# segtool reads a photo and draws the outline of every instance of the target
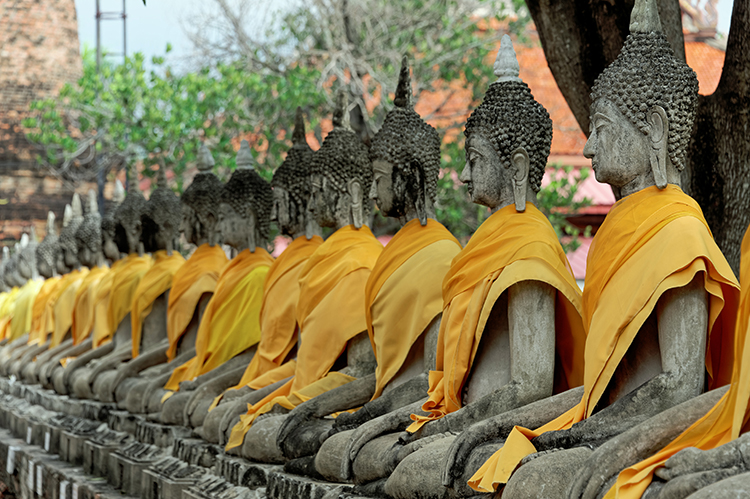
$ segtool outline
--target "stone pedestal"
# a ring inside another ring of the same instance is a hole
[[[109,483],[114,487],[120,489],[126,494],[142,497],[142,473],[148,467],[166,454],[165,450],[158,447],[140,442],[134,442],[121,449],[110,452],[107,473]]]
[[[159,460],[143,472],[143,481],[142,490],[144,499],[181,499],[182,491],[195,484],[207,474],[207,470],[197,466],[190,465],[176,458],[168,457]]]

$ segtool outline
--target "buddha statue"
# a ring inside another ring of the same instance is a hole
[[[36,249],[38,245],[34,227],[32,225],[29,234],[23,233],[21,249],[18,255],[17,269],[19,280],[24,282],[19,291],[15,301],[13,315],[10,326],[10,334],[5,337],[6,342],[14,342],[23,337],[28,342],[28,334],[31,328],[34,301],[43,284],[43,280],[39,276],[36,266]]]
[[[333,117],[333,130],[329,133],[318,151],[313,154],[310,168],[312,193],[308,205],[320,227],[331,227],[336,230],[309,258],[299,276],[299,300],[296,307],[296,319],[300,329],[294,376],[254,405],[248,411],[233,428],[226,449],[259,462],[278,462],[284,459],[277,445],[277,434],[289,411],[306,400],[373,373],[375,369],[375,358],[368,338],[364,306],[365,285],[382,247],[366,224],[370,209],[367,191],[372,181],[372,168],[367,148],[349,126],[348,111],[345,92],[339,91]]]
[[[213,398],[238,382],[254,354],[260,337],[260,313],[265,279],[273,259],[267,251],[272,203],[271,186],[254,170],[254,160],[248,142],[243,140],[236,156],[236,168],[220,194],[219,226],[224,242],[239,253],[223,269],[199,326],[195,357],[174,369],[164,388],[172,393],[165,395],[159,418],[163,423],[189,425],[190,419],[185,409],[200,399],[205,399],[207,408]]]
[[[480,106],[470,115],[465,128],[467,162],[459,179],[467,185],[472,202],[490,208],[491,214],[472,236],[465,248],[453,260],[442,283],[442,319],[438,336],[436,366],[429,373],[428,397],[366,423],[355,430],[343,455],[343,471],[372,492],[386,493],[395,497],[443,497],[448,493],[442,482],[440,462],[445,459],[456,435],[474,423],[519,409],[580,384],[583,343],[580,293],[554,229],[536,205],[552,139],[552,124],[547,112],[533,97],[527,85],[518,77],[519,68],[509,36],[503,38],[493,70],[498,79],[491,84]],[[474,492],[456,489],[459,496]],[[387,433],[407,429],[407,434]]]
[[[297,339],[299,330],[296,319],[296,308],[299,297],[299,275],[309,258],[323,242],[320,236],[321,229],[314,218],[313,213],[307,209],[311,191],[310,168],[313,153],[307,142],[302,110],[298,107],[292,137],[293,145],[282,164],[275,172],[271,183],[273,190],[273,204],[271,218],[277,225],[281,234],[291,238],[291,242],[271,265],[265,285],[260,317],[261,337],[257,351],[237,384],[212,401],[205,397],[201,399],[195,398],[195,403],[187,408],[191,426],[197,427],[195,432],[209,442],[225,444],[229,435],[227,433],[247,411],[248,404],[254,404],[286,382],[294,373]],[[203,417],[202,426],[198,424]],[[211,402],[206,409],[206,402]]]
[[[167,184],[165,166],[162,162],[157,173],[157,187],[152,191],[141,217],[141,241],[145,250],[153,259],[153,264],[142,277],[133,294],[130,311],[131,327],[131,351],[132,359],[106,372],[100,374],[95,385],[97,399],[103,402],[115,402],[115,391],[124,379],[129,379],[128,374],[136,374],[153,365],[154,358],[149,358],[145,361],[137,362],[141,351],[149,352],[153,350],[164,353],[168,347],[167,332],[167,303],[173,277],[185,262],[184,258],[174,249],[181,218],[180,212],[181,208],[179,199]],[[121,389],[120,400],[124,401],[128,389],[136,380],[132,380]]]
[[[324,416],[366,405],[353,414],[342,412],[335,421],[338,429],[355,427],[361,423],[423,399],[428,387],[428,370],[433,369],[442,305],[442,281],[450,266],[450,261],[460,252],[460,245],[445,227],[435,220],[434,206],[440,162],[440,141],[437,131],[422,120],[412,108],[408,61],[404,56],[394,100],[394,109],[387,114],[381,128],[373,138],[370,151],[373,173],[369,194],[383,215],[397,219],[402,227],[380,255],[368,279],[365,296],[368,334],[378,365],[374,373],[320,395],[294,408],[279,432],[278,443],[286,458],[297,458],[316,451],[333,420],[320,421]],[[342,456],[352,432],[348,431],[327,442],[317,455],[317,472],[335,481],[341,481]],[[307,463],[310,459],[289,463],[287,468],[315,469]]]
[[[105,332],[95,334],[94,345],[100,350],[102,344],[107,342],[99,353],[92,355],[97,360],[89,362],[87,369],[79,369],[80,363],[74,366],[68,380],[71,393],[79,398],[94,398],[96,390],[93,386],[99,374],[130,359],[132,354],[131,325],[130,311],[134,293],[143,277],[153,264],[152,258],[144,253],[144,246],[141,241],[142,229],[141,217],[147,208],[147,203],[139,188],[136,172],[130,170],[127,195],[114,212],[114,241],[120,253],[127,255],[115,262],[111,268],[112,279],[107,306],[107,324]],[[103,238],[106,250],[106,237],[103,230]]]
[[[118,373],[120,379],[113,382],[113,386],[119,387],[120,381],[141,373],[127,392],[117,396],[118,405],[124,406],[132,413],[153,413],[159,410],[161,399],[165,392],[161,389],[170,378],[172,370],[195,356],[195,343],[199,325],[208,302],[215,289],[219,274],[228,261],[225,253],[218,243],[220,235],[217,229],[221,191],[224,186],[213,173],[214,161],[208,148],[203,143],[199,150],[197,164],[198,172],[192,182],[180,197],[181,222],[180,228],[187,242],[197,247],[188,260],[174,274],[167,307],[167,348],[155,347],[147,352],[143,352]],[[147,374],[143,370],[149,366],[155,366]],[[154,398],[154,406],[149,410],[149,401]]]
[[[592,130],[583,152],[591,160],[597,180],[611,185],[618,199],[595,236],[588,256],[586,283],[583,294],[583,312],[586,335],[583,396],[575,406],[548,424],[522,425],[537,429],[468,429],[463,446],[508,437],[503,447],[485,463],[469,483],[477,490],[490,491],[507,481],[503,494],[514,497],[552,496],[566,492],[578,471],[585,475],[593,469],[591,449],[642,422],[701,394],[706,386],[713,389],[730,381],[733,362],[733,335],[739,286],[728,264],[714,242],[698,204],[680,189],[679,182],[695,114],[698,86],[695,74],[685,63],[677,59],[664,36],[654,0],[637,0],[631,14],[630,33],[618,58],[599,76],[592,90]],[[509,476],[523,456],[529,454],[520,466]],[[456,464],[450,458],[445,467]]]

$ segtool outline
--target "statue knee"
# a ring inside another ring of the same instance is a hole
[[[521,499],[525,498],[552,499],[566,496],[567,489],[575,477],[578,471],[592,452],[589,448],[581,447],[547,453],[529,461],[514,472],[504,489],[503,495],[508,497]]]
[[[277,445],[277,439],[279,431],[287,415],[271,416],[255,421],[245,436],[242,448],[242,456],[246,458],[259,462],[268,463],[284,463],[285,459],[280,449]]]

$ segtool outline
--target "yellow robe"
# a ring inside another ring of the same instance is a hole
[[[555,393],[581,385],[583,378],[583,354],[585,339],[581,316],[581,294],[556,234],[546,217],[532,203],[527,203],[525,212],[518,213],[514,205],[506,206],[489,217],[474,234],[465,248],[453,261],[443,283],[443,313],[438,342],[436,370],[429,373],[429,398],[422,408],[429,416],[411,415],[414,422],[406,431],[414,432],[428,422],[442,417],[462,407],[461,394],[472,367],[486,323],[496,301],[504,291],[520,281],[531,280],[543,282],[556,289],[555,309],[556,353]]]
[[[9,293],[0,310],[0,340],[10,336],[11,332],[10,331],[11,322],[13,318],[18,297],[20,293],[20,288],[14,286]]]
[[[413,344],[443,308],[442,291],[442,281],[450,267],[451,261],[461,250],[461,245],[443,225],[432,219],[427,219],[427,225],[422,226],[418,219],[413,219],[401,228],[389,242],[379,257],[368,280],[365,291],[365,307],[368,333],[377,360],[376,377],[376,389],[372,399],[379,397],[385,387],[396,375],[403,365]]]
[[[93,335],[92,337],[93,347],[96,348],[110,341],[115,331],[110,330],[108,315],[110,296],[113,283],[118,273],[125,265],[125,259],[121,259],[112,263],[109,273],[104,274],[96,287],[93,291],[94,310]]]
[[[734,327],[739,296],[739,285],[723,255],[716,245],[698,204],[673,184],[662,190],[652,186],[623,198],[614,205],[593,240],[587,260],[587,278],[583,296],[583,321],[587,332],[584,369],[584,394],[580,403],[558,418],[534,431],[518,427],[514,428],[502,448],[492,456],[468,482],[475,490],[487,492],[506,482],[521,459],[535,451],[531,439],[545,432],[566,429],[590,416],[608,385],[622,358],[665,291],[687,285],[696,274],[701,274],[709,297],[708,341],[706,359],[709,388],[714,388],[730,382],[734,355]]]
[[[153,260],[149,255],[140,256],[134,253],[120,260],[122,263],[117,269],[113,277],[109,297],[107,312],[107,323],[109,339],[116,332],[119,325],[131,310],[135,292],[142,278],[146,274],[153,264]]]
[[[301,337],[294,378],[250,408],[248,412],[233,429],[227,449],[241,445],[247,431],[256,417],[271,410],[277,404],[289,409],[319,394],[351,381],[351,377],[335,372],[328,372],[345,349],[349,340],[366,329],[364,302],[364,289],[372,268],[383,248],[367,226],[357,229],[350,225],[335,231],[309,258],[300,275],[299,301],[296,308]],[[285,364],[276,369],[285,369]]]
[[[169,341],[167,356],[170,361],[175,358],[179,342],[191,321],[203,293],[213,293],[220,274],[228,262],[226,255],[219,245],[211,246],[207,243],[198,247],[189,258],[174,275],[168,303],[167,318],[167,333]]]
[[[173,277],[178,270],[183,266],[185,260],[177,251],[170,255],[163,249],[153,254],[154,262],[150,269],[143,276],[134,293],[131,311],[131,323],[132,357],[136,358],[139,353],[143,322],[150,313],[154,302],[158,297],[172,287]]]
[[[168,390],[178,391],[180,382],[193,379],[212,370],[256,344],[260,339],[260,310],[263,294],[263,284],[273,259],[263,248],[256,248],[252,254],[247,248],[230,261],[222,272],[217,283],[215,292],[208,303],[199,327],[196,343],[196,356],[174,370],[164,388]]]
[[[15,307],[11,321],[11,332],[9,340],[15,340],[31,330],[31,324],[35,299],[44,282],[42,279],[30,279],[20,290],[16,300]]]
[[[71,328],[76,295],[84,279],[89,274],[89,268],[83,268],[74,270],[64,276],[61,284],[58,289],[59,293],[54,306],[54,328],[50,344],[50,349],[60,345]]]
[[[621,472],[614,487],[607,496],[627,499],[640,498],[650,483],[655,470],[663,465],[671,456],[688,447],[695,447],[702,450],[710,450],[725,444],[750,430],[750,347],[746,343],[750,330],[750,229],[743,238],[741,254],[740,281],[742,289],[735,333],[735,357],[731,385],[728,391],[707,414],[697,421],[663,449],[651,457]]]
[[[46,335],[53,330],[54,325],[53,321],[47,322],[47,305],[56,291],[58,285],[61,280],[61,276],[55,276],[45,280],[40,290],[35,299],[32,309],[32,320],[28,343],[29,345],[42,343],[46,342]]]
[[[264,293],[260,316],[261,338],[256,352],[238,384],[230,389],[237,389],[247,385],[253,389],[259,389],[293,375],[293,369],[287,376],[277,377],[290,371],[275,370],[282,364],[297,341],[296,307],[299,296],[299,275],[309,258],[323,242],[322,237],[316,236],[309,240],[303,236],[295,239],[270,266],[264,285]],[[224,395],[219,395],[213,402],[210,411],[216,406]],[[265,373],[272,373],[259,380],[258,378]]]
[[[74,304],[71,328],[71,333],[74,345],[78,345],[88,338],[92,331],[94,322],[94,308],[95,304],[94,297],[97,288],[101,280],[111,270],[107,267],[97,267],[92,268],[84,279],[77,291]]]

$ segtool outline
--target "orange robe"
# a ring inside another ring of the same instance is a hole
[[[716,245],[698,204],[673,184],[662,190],[652,186],[623,198],[614,205],[593,240],[587,260],[587,277],[583,295],[583,321],[587,332],[584,369],[584,394],[580,403],[558,418],[534,431],[518,427],[514,428],[502,448],[490,458],[470,480],[469,485],[476,490],[487,492],[506,482],[521,459],[536,451],[529,440],[545,432],[566,429],[590,416],[608,385],[622,358],[665,291],[687,285],[698,273],[703,276],[704,286],[709,298],[708,345],[705,361],[710,389],[729,383],[731,378],[734,353],[734,326],[739,296],[739,285],[723,255]]]
[[[104,274],[96,287],[93,291],[94,310],[93,335],[92,337],[93,347],[96,348],[110,341],[115,331],[110,330],[108,315],[109,303],[112,286],[116,276],[125,264],[125,259],[120,259],[113,263],[108,273]]]
[[[45,280],[41,288],[34,301],[32,312],[32,321],[28,344],[38,344],[46,342],[46,335],[53,330],[54,322],[47,323],[46,316],[47,304],[55,292],[61,279],[61,276],[55,276]]]
[[[521,281],[533,280],[545,283],[556,289],[555,309],[556,353],[555,393],[560,392],[581,384],[583,380],[583,354],[585,338],[581,317],[581,294],[556,234],[546,217],[532,203],[527,203],[525,212],[519,213],[513,205],[506,206],[489,217],[474,234],[465,248],[453,261],[443,283],[443,313],[438,342],[436,370],[429,373],[429,400],[422,406],[428,416],[411,415],[414,422],[407,430],[413,432],[428,422],[456,411],[462,407],[461,394],[472,368],[487,320],[497,299],[511,286]]]
[[[230,389],[237,389],[247,385],[253,389],[259,389],[293,375],[293,369],[285,371],[276,370],[284,361],[296,343],[298,328],[296,320],[296,307],[299,296],[299,275],[309,258],[323,242],[322,237],[316,236],[309,240],[303,236],[295,239],[272,264],[266,277],[260,315],[261,338],[256,352],[238,384]],[[212,404],[211,410],[219,403],[223,395],[219,395]],[[270,374],[259,379],[265,372]]]
[[[260,339],[260,310],[263,294],[263,285],[273,258],[263,248],[256,248],[252,254],[247,248],[230,261],[222,272],[217,283],[215,292],[208,303],[199,327],[196,343],[196,356],[175,369],[165,386],[167,390],[178,391],[180,382],[193,379],[218,367],[227,361],[258,343]]]
[[[348,382],[354,378],[335,372],[329,372],[340,355],[345,351],[348,341],[366,329],[364,298],[365,285],[372,269],[383,248],[367,226],[357,229],[350,225],[336,231],[310,257],[300,275],[299,301],[296,308],[301,337],[294,378],[254,405],[233,429],[227,449],[241,445],[247,431],[256,417],[271,410],[277,404],[290,409],[310,398]],[[276,369],[285,369],[285,364]]]
[[[54,348],[60,345],[71,328],[76,295],[81,285],[85,278],[89,273],[89,269],[85,267],[79,270],[74,270],[66,275],[58,289],[60,292],[55,302],[54,309],[54,328],[50,344],[50,348]]]
[[[170,361],[175,358],[180,340],[186,331],[194,315],[199,302],[204,293],[214,293],[220,273],[229,261],[220,245],[211,246],[207,243],[199,246],[174,275],[168,303],[167,316],[167,333],[169,341],[167,356]]]
[[[153,254],[154,263],[143,276],[134,293],[131,308],[131,323],[132,357],[136,358],[139,353],[143,322],[150,313],[155,300],[172,287],[173,277],[186,261],[177,251],[169,256],[165,250],[160,250]]]
[[[148,255],[140,256],[134,253],[117,262],[122,262],[117,268],[112,280],[107,311],[107,333],[109,339],[116,332],[119,325],[131,311],[133,299],[136,290],[143,277],[153,265],[153,259]]]
[[[71,330],[74,345],[78,345],[88,338],[93,328],[94,322],[94,294],[103,276],[111,270],[107,267],[94,267],[84,279],[77,291],[75,299],[72,319]]]
[[[750,330],[750,229],[743,238],[741,254],[740,281],[742,288],[735,335],[735,357],[731,385],[728,391],[707,414],[698,420],[667,446],[653,456],[621,472],[613,489],[606,497],[631,498],[640,498],[650,483],[655,470],[663,465],[671,456],[688,447],[695,447],[702,450],[710,450],[730,442],[750,430],[750,347],[746,343]]]
[[[377,398],[402,367],[414,343],[442,310],[442,282],[451,265],[451,261],[461,250],[461,245],[443,225],[430,218],[423,227],[417,218],[405,224],[388,243],[376,262],[365,288],[365,308],[368,333],[377,360],[376,375],[376,389],[372,398]]]
[[[12,341],[22,336],[26,333],[30,331],[32,318],[34,301],[44,282],[40,279],[30,279],[20,290],[17,298],[11,321],[10,335],[9,340]]]
[[[20,292],[20,288],[16,287],[13,287],[0,307],[0,339],[10,338],[11,332],[11,323],[14,316],[17,302]]]

